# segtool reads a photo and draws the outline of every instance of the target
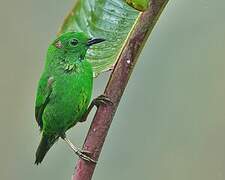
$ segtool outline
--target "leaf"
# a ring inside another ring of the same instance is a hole
[[[73,8],[65,20],[60,30],[59,34],[70,31],[81,31],[86,33],[91,37],[105,38],[107,40],[104,42],[96,45],[90,48],[87,53],[87,59],[92,63],[94,73],[94,77],[103,72],[112,69],[115,64],[129,33],[132,29],[139,14],[139,12],[131,7],[123,0],[78,0]]]
[[[140,11],[144,11],[147,10],[148,6],[149,8],[149,1],[151,0],[125,0],[127,3],[128,4],[134,8]]]

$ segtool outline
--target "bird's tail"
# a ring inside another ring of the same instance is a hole
[[[42,161],[44,158],[46,154],[49,150],[51,147],[56,141],[59,137],[60,136],[46,135],[43,133],[41,141],[36,152],[36,157],[35,164],[37,164],[37,165],[42,162]]]

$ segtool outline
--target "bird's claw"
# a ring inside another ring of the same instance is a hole
[[[85,156],[90,156],[92,153],[90,151],[81,149],[80,148],[78,149],[80,153],[87,155]]]
[[[98,96],[98,97],[93,100],[95,105],[97,106],[102,105],[113,105],[113,103],[110,99],[110,98],[103,94],[103,95]]]
[[[91,162],[96,164],[98,162],[94,160],[87,155],[90,155],[91,154],[90,151],[83,150],[79,150],[77,153],[78,156],[82,159],[86,161]]]

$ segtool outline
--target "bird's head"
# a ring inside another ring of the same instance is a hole
[[[55,51],[59,53],[68,54],[73,55],[71,54],[79,55],[79,57],[84,58],[85,55],[89,47],[95,44],[105,41],[105,39],[99,38],[92,38],[88,37],[85,33],[81,32],[66,32],[58,37],[51,45],[54,50]]]

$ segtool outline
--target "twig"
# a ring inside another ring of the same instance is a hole
[[[125,46],[111,75],[105,90],[104,94],[110,98],[114,105],[100,106],[97,111],[93,120],[85,141],[83,148],[88,151],[92,153],[92,157],[97,160],[99,156],[104,142],[111,123],[117,108],[122,95],[128,82],[130,76],[137,61],[137,59],[145,43],[157,20],[168,1],[169,0],[151,0],[150,6],[148,10],[143,13],[141,13],[135,25],[133,32],[131,32],[130,36]],[[74,174],[72,178],[74,180],[91,180],[95,167],[95,163],[89,163],[79,159],[76,166]]]

